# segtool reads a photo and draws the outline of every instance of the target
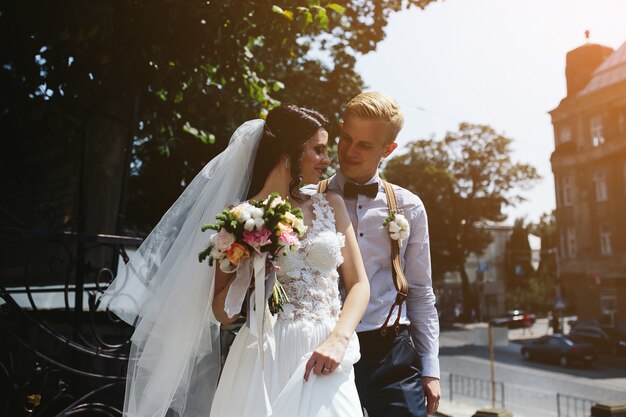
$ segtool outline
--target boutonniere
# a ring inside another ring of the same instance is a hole
[[[402,247],[403,240],[407,239],[410,231],[409,223],[403,214],[402,210],[396,210],[398,211],[391,210],[388,216],[384,219],[383,226],[387,227],[389,233],[392,240],[398,241],[399,246]]]

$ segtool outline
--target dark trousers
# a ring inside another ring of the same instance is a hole
[[[403,327],[397,336],[391,330],[386,337],[381,336],[378,330],[358,333],[362,358],[354,366],[356,384],[362,406],[366,409],[370,417],[427,417],[425,399],[421,381],[420,364],[419,357],[412,342],[407,328]]]

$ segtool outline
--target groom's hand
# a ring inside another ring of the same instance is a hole
[[[426,398],[427,414],[430,415],[434,414],[438,410],[439,403],[441,396],[441,392],[439,379],[432,377],[422,377],[423,390]]]

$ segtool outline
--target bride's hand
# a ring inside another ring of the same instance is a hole
[[[350,338],[344,337],[331,333],[313,352],[306,365],[304,377],[304,381],[308,381],[311,371],[316,375],[327,375],[333,372],[343,360]]]

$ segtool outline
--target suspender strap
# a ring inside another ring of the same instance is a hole
[[[398,335],[400,328],[400,318],[402,310],[402,306],[408,295],[408,283],[402,269],[400,258],[400,248],[399,241],[391,239],[391,252],[392,274],[394,285],[397,291],[396,299],[392,305],[385,321],[380,330],[381,336],[386,336],[389,322],[392,314],[397,306],[397,316],[393,328],[394,332]],[[383,180],[382,182],[384,186],[387,199],[388,208],[390,213],[397,212],[398,207],[396,195],[390,183]]]
[[[325,193],[328,187],[329,180],[328,179],[324,179],[318,183],[317,190],[318,193]]]

